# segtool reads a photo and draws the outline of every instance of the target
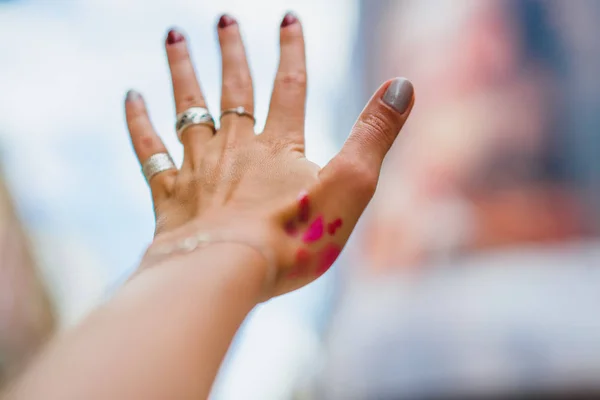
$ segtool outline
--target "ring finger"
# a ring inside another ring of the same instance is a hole
[[[244,46],[237,21],[229,15],[223,15],[220,19],[218,25],[218,34],[222,57],[222,88],[221,111],[232,110],[242,106],[248,114],[240,115],[230,112],[222,116],[222,123],[227,133],[253,133],[252,128],[254,121],[249,115],[253,115],[253,86]],[[237,124],[245,128],[240,130],[234,129]]]
[[[143,167],[150,158],[158,154],[163,154],[168,156],[168,152],[163,143],[151,124],[144,101],[140,94],[136,91],[130,90],[127,95],[125,103],[126,119],[133,147],[136,155],[140,163]],[[155,203],[168,194],[171,190],[173,182],[178,171],[175,168],[162,171],[154,175],[149,179],[149,183]]]
[[[177,115],[191,107],[202,107],[206,108],[206,103],[202,94],[190,56],[185,38],[181,33],[174,29],[169,31],[166,42],[166,50],[171,74],[176,110]],[[184,165],[187,159],[195,160],[207,141],[213,136],[214,132],[212,128],[206,125],[195,125],[186,129],[182,134],[181,139],[184,146]]]

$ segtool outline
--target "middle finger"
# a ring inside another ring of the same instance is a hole
[[[239,107],[243,107],[245,111],[252,115],[253,113],[253,86],[245,51],[239,28],[237,21],[230,16],[224,14],[220,19],[218,25],[218,33],[222,57],[222,88],[221,111],[231,110]],[[252,129],[254,121],[247,115],[239,115],[229,112],[222,116],[222,123],[224,128],[232,134],[234,128],[237,134],[235,135],[253,133]],[[236,129],[238,125],[242,130]]]
[[[171,73],[176,110],[177,115],[191,107],[202,107],[206,108],[206,103],[201,90],[190,56],[185,38],[181,33],[174,29],[169,31],[166,42],[166,49],[168,61]],[[181,140],[184,147],[184,160],[188,158],[197,159],[197,155],[201,152],[207,141],[213,136],[214,132],[211,127],[204,125],[195,125],[186,129],[182,134]]]

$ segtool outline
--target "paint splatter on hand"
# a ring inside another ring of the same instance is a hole
[[[331,240],[324,244],[321,243],[326,233],[331,237],[335,236],[338,229],[342,227],[344,221],[340,218],[336,218],[327,224],[324,215],[318,215],[309,223],[311,216],[311,204],[309,196],[307,192],[303,190],[298,197],[297,214],[293,219],[287,221],[284,225],[285,232],[291,237],[296,238],[299,231],[303,231],[300,239],[298,245],[301,246],[297,251],[294,263],[287,277],[293,279],[303,278],[312,276],[319,277],[329,270],[341,253],[342,247]]]
[[[335,220],[327,225],[327,229],[328,233],[330,236],[334,236],[336,232],[339,228],[341,228],[343,223],[341,218],[339,218]]]
[[[341,247],[334,243],[328,243],[323,249],[319,251],[317,256],[318,262],[316,273],[317,276],[320,276],[327,272],[337,259],[341,252]]]
[[[324,221],[323,216],[318,216],[309,226],[303,235],[302,240],[306,243],[311,243],[319,241],[323,237],[324,231]]]
[[[406,79],[397,78],[384,83],[366,106],[340,152],[323,168],[305,157],[304,124],[306,87],[303,78],[291,85],[284,79],[277,79],[264,131],[257,136],[247,116],[227,117],[240,123],[221,123],[217,136],[211,127],[194,127],[205,134],[193,136],[205,144],[185,139],[190,132],[181,130],[178,135],[184,146],[185,161],[180,168],[169,167],[154,175],[146,175],[152,194],[156,219],[155,239],[152,246],[161,246],[199,232],[244,243],[251,243],[273,254],[273,266],[256,270],[265,281],[265,297],[271,297],[298,289],[329,269],[339,255],[351,232],[374,193],[383,161],[410,112],[414,100],[412,86]],[[146,173],[153,155],[160,154],[168,160],[168,151],[151,125],[144,100],[138,92],[129,92],[125,102],[126,114],[134,150]],[[176,100],[191,97],[203,99],[192,73],[187,84],[177,85],[175,98],[180,113],[186,108]],[[301,77],[305,68],[302,56],[297,63],[282,60],[278,77],[285,77],[291,71]],[[282,35],[294,35],[296,51],[285,54],[304,54],[299,25],[282,29]],[[187,57],[185,36],[178,34],[178,45],[167,41],[168,53],[179,52],[182,57]],[[287,276],[297,276],[298,280],[292,281]],[[250,91],[246,98],[253,98]]]

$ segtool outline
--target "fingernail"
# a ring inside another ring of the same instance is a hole
[[[134,90],[129,90],[127,93],[126,98],[126,102],[135,101],[141,98],[141,94]]]
[[[172,29],[168,32],[167,39],[167,44],[171,45],[180,42],[184,40],[184,36],[181,33],[174,29]]]
[[[281,26],[283,28],[293,24],[297,22],[297,19],[293,13],[289,12],[284,16],[284,17],[282,21]]]
[[[383,96],[382,100],[391,107],[401,114],[405,113],[409,107],[412,101],[414,90],[412,83],[408,80],[404,78],[396,78],[391,83]]]
[[[226,14],[225,14],[221,16],[218,23],[218,27],[222,29],[227,27],[236,23],[236,20],[232,17]]]

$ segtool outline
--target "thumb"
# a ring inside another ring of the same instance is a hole
[[[395,78],[384,83],[375,93],[368,103],[355,124],[348,139],[340,152],[322,171],[322,178],[330,178],[340,183],[345,182],[354,187],[360,192],[355,194],[367,195],[369,200],[376,187],[379,174],[384,158],[394,142],[412,109],[414,102],[414,89],[412,84],[409,80],[402,78]]]

